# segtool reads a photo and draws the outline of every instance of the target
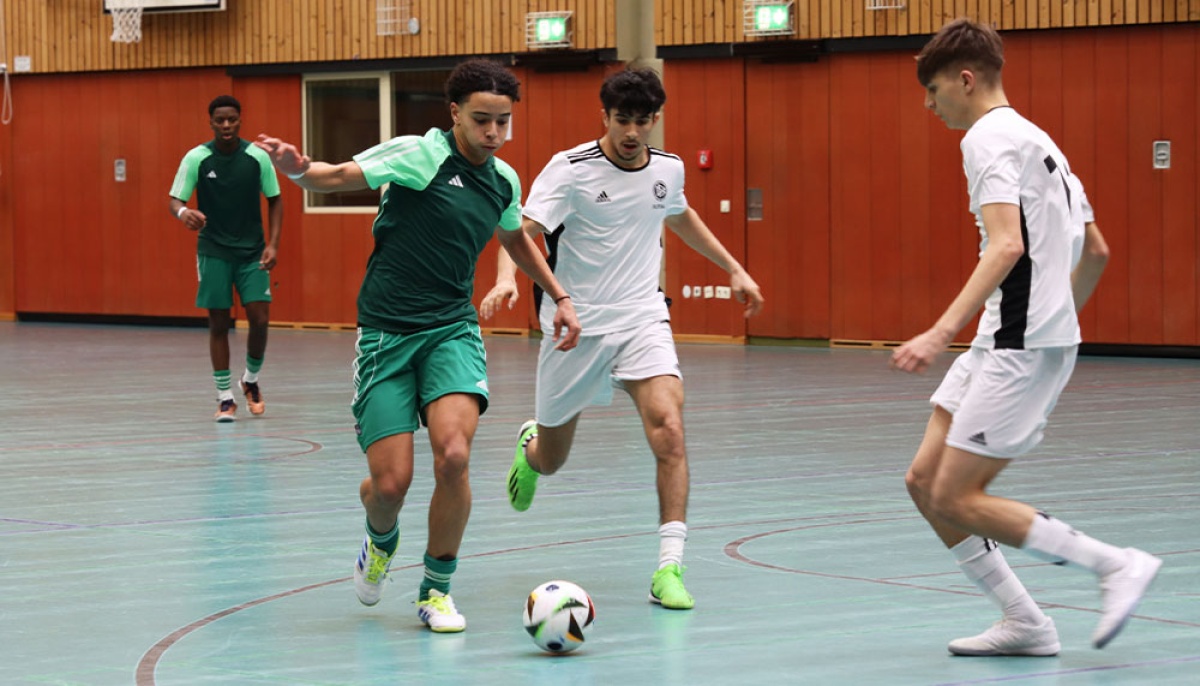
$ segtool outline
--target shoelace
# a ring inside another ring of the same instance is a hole
[[[246,392],[254,402],[260,402],[260,392],[257,382],[253,383],[246,383]]]
[[[235,406],[234,400],[223,400],[220,405],[220,410],[223,412],[232,410]]]
[[[370,564],[366,578],[369,583],[379,583],[380,578],[387,574],[390,560],[372,552],[370,555]]]
[[[456,609],[449,596],[430,596],[426,601],[418,601],[417,606],[431,607],[439,614],[452,615],[457,614]]]

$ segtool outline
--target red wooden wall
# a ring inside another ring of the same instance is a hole
[[[664,69],[668,99],[664,108],[665,148],[681,156],[686,166],[686,190],[689,203],[733,256],[744,264],[747,226],[745,220],[746,151],[743,142],[747,116],[743,100],[740,63],[731,60],[688,63],[688,70],[676,70],[673,65]],[[675,333],[721,336],[744,336],[744,318],[736,301],[682,297],[682,287],[729,285],[725,272],[688,247],[669,230],[666,234],[666,291],[673,301],[671,312]],[[710,149],[713,156],[713,169],[704,171],[698,169],[697,154],[698,149]],[[677,132],[703,130],[703,136],[685,140],[678,138]],[[722,199],[730,199],[732,211],[726,215],[718,211]]]
[[[731,301],[683,299],[682,285],[724,284],[724,274],[669,236],[666,277],[677,332],[717,336],[902,340],[926,328],[951,300],[976,262],[977,238],[968,212],[958,144],[960,137],[923,110],[910,52],[829,55],[812,64],[766,64],[753,60],[673,60],[664,67],[669,97],[664,116],[666,146],[687,163],[689,201],[764,287],[768,309],[748,324]],[[265,131],[300,140],[300,82],[295,76],[230,80],[221,69],[27,76],[12,80],[17,117],[0,131],[0,311],[194,316],[194,238],[165,212],[167,191],[182,153],[208,136],[206,104],[214,94],[231,91],[245,104],[245,137]],[[1200,346],[1200,253],[1197,218],[1200,88],[1200,24],[1007,33],[1006,89],[1013,104],[1058,140],[1087,187],[1114,253],[1108,272],[1083,317],[1085,341]],[[276,321],[353,323],[355,296],[370,247],[370,215],[303,215],[297,188],[284,182],[285,219],[273,317]],[[528,184],[552,153],[600,134],[598,89],[605,67],[583,74],[540,74],[518,69],[525,95],[514,111],[514,138],[501,152]],[[527,282],[522,304],[488,324],[522,329],[534,327]],[[1151,141],[1172,140],[1174,156],[1170,171],[1151,170]],[[764,221],[744,221],[746,187],[764,189]],[[477,301],[494,280],[494,244],[478,268]],[[128,160],[129,181],[115,183],[111,165],[118,156]],[[715,168],[699,171],[696,150],[713,150]],[[717,211],[723,198],[732,201],[731,214]]]
[[[694,158],[695,149],[712,148],[719,168],[726,159],[735,164],[744,146],[745,186],[764,188],[765,221],[745,223],[745,263],[764,288],[769,308],[744,328],[711,321],[712,301],[685,302],[675,311],[676,330],[792,338],[903,340],[926,328],[950,302],[976,263],[978,238],[969,213],[958,145],[961,137],[924,110],[910,52],[827,55],[815,64],[769,64],[723,60],[672,61],[665,68],[669,95],[692,106],[681,116],[678,108],[667,111],[667,146],[689,160],[689,199],[713,223],[718,199],[732,196],[736,216],[744,215],[745,197],[735,184],[698,184]],[[1010,102],[1058,140],[1088,190],[1113,253],[1107,273],[1082,319],[1085,341],[1200,346],[1200,249],[1197,218],[1197,177],[1200,25],[1008,33],[1005,83]],[[744,130],[729,133],[730,122],[702,114],[706,108],[721,111],[732,103],[746,110]],[[1167,171],[1151,169],[1151,142],[1171,139],[1174,165]],[[671,285],[694,282],[697,266],[672,258]],[[721,238],[737,240],[735,228]]]
[[[243,138],[251,139],[261,131],[300,142],[300,80],[293,76],[230,79],[221,69],[29,76],[14,81],[14,99],[19,105],[12,138],[0,137],[0,278],[0,312],[167,316],[202,316],[195,306],[195,237],[167,213],[168,192],[180,159],[188,149],[210,138],[206,104],[217,94],[232,93],[243,103]],[[355,300],[372,242],[370,231],[373,214],[303,214],[301,191],[282,179],[285,212],[278,267],[273,271],[273,321],[348,324],[355,322]],[[588,74],[540,74],[518,69],[524,96],[514,109],[514,139],[500,153],[528,183],[554,152],[599,135],[601,131],[598,92],[604,71],[598,66]],[[536,327],[527,279],[522,299],[514,310],[504,312],[485,325],[526,329]],[[495,280],[495,242],[479,262],[477,302]],[[119,184],[113,178],[113,159],[126,159],[129,180]],[[557,102],[553,111],[529,106],[530,101]],[[14,257],[5,256],[9,237]]]
[[[12,126],[0,124],[0,321],[13,319],[15,314],[14,234],[13,215],[13,200],[11,184],[7,182],[7,176],[12,173]]]

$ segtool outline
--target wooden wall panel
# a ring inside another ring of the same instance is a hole
[[[14,226],[12,185],[6,177],[12,174],[13,164],[12,152],[13,148],[12,126],[0,124],[0,321],[11,319],[15,316],[15,261]]]
[[[768,305],[760,315],[748,321],[749,335],[768,337],[796,337],[821,339],[830,337],[830,128],[830,64],[824,62],[808,65],[752,65],[746,69],[746,186],[763,190],[764,220],[746,223],[746,266],[763,288]],[[745,213],[744,197],[735,196],[734,213]]]
[[[1096,295],[1096,334],[1100,340],[1110,341],[1129,340],[1131,332],[1129,325],[1129,311],[1130,251],[1128,232],[1122,229],[1129,226],[1131,217],[1128,201],[1129,165],[1125,136],[1111,134],[1115,131],[1125,131],[1129,102],[1128,95],[1127,44],[1122,35],[1115,32],[1106,32],[1096,37],[1095,65],[1104,69],[1104,86],[1097,88],[1096,109],[1097,113],[1095,146],[1097,171],[1094,184],[1095,192],[1089,192],[1098,213],[1098,223],[1107,229],[1105,235],[1113,252],[1104,279]]]
[[[0,199],[15,199],[0,206],[0,266],[13,265],[4,272],[11,285],[11,312],[151,316],[202,316],[195,307],[195,236],[168,215],[168,191],[181,158],[192,147],[211,138],[206,105],[216,94],[233,93],[243,104],[243,139],[265,132],[294,141],[301,140],[301,82],[294,76],[229,79],[221,69],[77,75],[37,75],[14,82],[14,97],[21,104],[11,137],[0,135]],[[371,227],[374,214],[304,214],[300,189],[281,178],[284,212],[278,267],[272,272],[273,293],[272,320],[281,322],[351,325],[356,321],[355,300],[372,246]],[[554,153],[601,134],[598,92],[605,70],[598,67],[587,73],[541,74],[522,69],[515,70],[523,85],[523,100],[514,112],[513,140],[501,150],[501,157],[514,166],[526,185]],[[523,300],[487,325],[525,329],[536,327],[528,281],[523,279]],[[478,265],[476,302],[495,281],[495,244],[491,245]],[[126,159],[129,180],[119,184],[113,177],[113,160]],[[63,168],[73,170],[66,186],[45,182],[61,176]],[[529,100],[560,103],[554,108],[528,107]],[[11,257],[5,252],[5,237],[11,237]],[[0,306],[4,303],[4,282],[0,281]]]
[[[682,284],[722,284],[722,275],[684,247],[668,242],[667,280],[681,333],[902,340],[924,328],[943,310],[975,265],[978,239],[968,212],[958,144],[960,137],[923,110],[909,52],[829,55],[814,64],[765,64],[752,60],[668,61],[664,70],[670,99],[663,119],[666,147],[686,160],[690,201],[765,287],[769,310],[746,327],[733,304],[688,302],[679,297]],[[0,134],[0,272],[9,267],[12,310],[36,312],[194,316],[194,240],[165,212],[167,188],[184,151],[208,137],[206,106],[212,95],[230,90],[245,102],[246,137],[265,129],[299,141],[300,82],[296,77],[231,79],[215,68],[73,75],[30,75],[12,80],[18,116]],[[1114,253],[1109,269],[1082,319],[1085,341],[1200,346],[1200,243],[1197,220],[1200,86],[1200,25],[1007,33],[1006,87],[1013,103],[1056,137],[1084,182]],[[298,191],[285,181],[285,220],[274,312],[276,321],[354,323],[354,301],[370,246],[370,215],[302,215]],[[552,153],[600,134],[597,90],[608,66],[590,72],[547,74],[518,69],[525,95],[515,110],[513,139],[501,152],[528,184]],[[744,189],[757,182],[768,188],[768,197],[785,198],[780,225],[745,223]],[[521,305],[500,315],[496,326],[528,328],[534,323],[526,283]],[[1150,142],[1171,139],[1175,157],[1170,171],[1150,169]],[[494,280],[494,247],[478,267],[477,301]],[[716,168],[704,173],[694,167],[699,148],[713,149]],[[127,159],[129,180],[116,184],[111,167],[115,158]],[[69,186],[47,184],[65,169],[72,169]],[[733,213],[718,213],[721,199],[732,200]],[[7,288],[0,278],[0,314]],[[6,229],[12,256],[4,258]]]
[[[962,16],[989,22],[1001,30],[1045,29],[1084,26],[1150,24],[1200,20],[1200,3],[1191,0],[908,0],[905,8],[875,11],[865,10],[865,0],[798,0],[793,6],[794,34],[784,38],[811,39],[930,34],[950,20]],[[712,0],[658,0],[656,4],[658,44],[671,46],[713,42],[738,42],[777,39],[747,37],[744,30],[743,3],[735,0],[714,4]]]
[[[1128,133],[1124,140],[1126,156],[1129,162],[1128,195],[1130,203],[1129,224],[1139,228],[1129,234],[1129,301],[1134,304],[1130,312],[1130,335],[1154,344],[1165,343],[1163,326],[1164,298],[1163,210],[1162,175],[1151,172],[1151,142],[1160,135],[1162,118],[1161,93],[1168,88],[1163,81],[1161,35],[1149,36],[1138,30],[1124,32],[1128,47],[1127,59],[1129,103],[1125,111]]]
[[[14,99],[22,105],[14,121],[14,174],[5,185],[13,195],[14,237],[18,311],[169,316],[194,315],[195,266],[195,237],[169,218],[167,192],[184,152],[207,137],[207,104],[213,95],[229,91],[231,81],[218,70],[204,70],[185,77],[164,72],[127,75],[66,75],[29,77],[14,82]],[[115,181],[114,161],[126,160],[127,181]],[[65,184],[50,184],[45,180],[62,177],[62,170],[72,170]]]
[[[746,94],[739,61],[698,61],[666,70],[664,82],[668,95],[663,121],[664,147],[682,158],[686,172],[686,189],[688,201],[733,256],[743,264],[747,263],[747,224],[742,219],[745,213],[746,157],[743,132],[747,124]],[[740,337],[747,335],[747,325],[741,305],[734,300],[683,297],[683,287],[725,286],[729,284],[728,274],[682,242],[675,234],[667,230],[665,291],[673,301],[671,313],[673,330],[677,333]],[[697,153],[701,149],[712,150],[713,169],[699,170]],[[721,200],[730,200],[732,211],[724,214],[719,211]]]
[[[821,231],[820,222],[828,221],[828,338],[902,341],[928,327],[953,299],[977,263],[979,237],[968,208],[959,144],[963,133],[949,130],[921,107],[923,93],[913,79],[911,53],[834,54],[815,64],[766,64],[753,60],[742,61],[744,72],[722,72],[706,59],[704,68],[684,60],[666,63],[669,84],[704,83],[708,93],[746,83],[746,186],[755,186],[764,172],[792,180],[793,217],[788,223],[747,222],[748,268],[759,278],[772,308],[749,326],[752,334],[785,338],[810,338],[804,313],[793,293],[798,263],[814,252],[797,243],[795,233]],[[1194,115],[1200,103],[1200,25],[1013,33],[1006,36],[1005,88],[1011,103],[1056,138],[1087,189],[1113,253],[1107,272],[1080,320],[1085,342],[1200,346],[1200,186],[1195,159],[1200,150],[1200,125]],[[721,134],[709,123],[680,126],[670,117],[671,148],[688,153]],[[1151,142],[1162,139],[1173,142],[1173,162],[1170,170],[1151,169]],[[829,73],[825,98],[807,86],[821,72]],[[809,129],[815,113],[827,112],[827,124]],[[766,205],[784,193],[767,187]],[[976,324],[970,323],[958,339],[969,340]],[[791,90],[804,107],[777,94]],[[795,176],[810,172],[814,175],[800,183]]]
[[[1162,312],[1164,339],[1171,341],[1200,341],[1200,287],[1200,200],[1200,168],[1197,164],[1197,154],[1200,150],[1200,134],[1194,124],[1200,101],[1200,66],[1197,54],[1200,42],[1194,34],[1172,31],[1162,37],[1162,80],[1164,84],[1188,84],[1183,88],[1171,87],[1162,89],[1162,117],[1161,136],[1171,138],[1174,152],[1171,169],[1157,172],[1162,180],[1163,214],[1163,288],[1166,295]]]
[[[101,12],[101,0],[10,0],[6,3],[8,55],[2,56],[11,65],[15,55],[31,56],[33,73],[45,73],[239,65],[528,52],[525,42],[526,13],[533,11],[573,11],[573,48],[587,50],[614,48],[616,44],[613,3],[607,0],[412,0],[413,13],[422,24],[417,35],[376,36],[375,2],[366,0],[233,0],[224,12],[144,13],[141,42],[133,44],[112,43],[112,19]]]

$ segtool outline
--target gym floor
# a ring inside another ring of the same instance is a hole
[[[1161,574],[1123,634],[1102,652],[1089,646],[1100,600],[1093,576],[1005,551],[1026,585],[1057,623],[1064,648],[1055,658],[961,658],[946,653],[947,640],[981,631],[998,618],[918,515],[904,490],[903,475],[928,418],[927,399],[954,355],[946,354],[930,375],[910,376],[888,371],[886,351],[751,346],[681,345],[692,483],[685,579],[698,604],[691,612],[668,611],[646,602],[657,553],[654,465],[632,405],[625,396],[584,413],[572,458],[558,475],[543,479],[531,510],[512,512],[503,490],[518,425],[532,414],[536,341],[487,338],[492,397],[473,446],[474,506],[452,592],[469,625],[462,635],[433,635],[420,624],[414,609],[432,478],[427,437],[417,435],[417,474],[401,519],[402,544],[384,600],[371,609],[357,603],[349,576],[363,536],[358,486],[366,471],[349,412],[354,333],[272,329],[262,382],[268,413],[217,426],[204,329],[6,322],[0,328],[0,658],[7,684],[398,684],[756,684],[1195,684],[1200,670],[1200,360],[1081,357],[1040,448],[1004,472],[992,491],[1028,502],[1111,544],[1138,546],[1165,558]],[[557,657],[538,651],[520,626],[525,594],[547,579],[570,579],[591,592],[598,618],[580,651]],[[241,374],[246,332],[232,336],[234,376]]]

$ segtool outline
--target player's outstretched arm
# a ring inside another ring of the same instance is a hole
[[[987,299],[1000,285],[1024,252],[1020,228],[1020,212],[1017,204],[993,203],[982,207],[981,212],[988,243],[977,265],[959,293],[949,307],[931,328],[906,342],[895,350],[890,360],[891,366],[902,371],[920,373],[927,370],[938,354],[945,350],[955,336],[983,306]]]
[[[576,312],[569,296],[556,279],[547,263],[543,254],[529,234],[541,226],[531,220],[524,219],[521,230],[509,231],[498,229],[498,239],[514,264],[533,279],[556,304],[557,308],[553,322],[554,328],[553,339],[559,343],[554,347],[558,350],[569,350],[577,345],[581,329]]]
[[[484,319],[490,319],[507,300],[507,307],[511,310],[519,298],[519,292],[515,278],[517,266],[506,248],[502,248],[497,255],[497,275],[495,284],[485,296],[480,305],[480,316]],[[503,237],[504,231],[500,230],[498,236],[503,247]]]
[[[730,284],[732,293],[737,300],[745,304],[745,316],[750,317],[762,310],[764,300],[759,287],[742,266],[731,255],[692,208],[688,207],[683,213],[666,216],[665,224],[690,247],[730,274]]]
[[[260,134],[253,143],[267,153],[276,169],[303,188],[317,192],[330,192],[363,190],[369,188],[364,174],[357,162],[351,161],[339,164],[332,164],[314,161],[301,153],[295,146],[280,139]]]
[[[1108,261],[1110,253],[1108,246],[1102,234],[1094,222],[1088,222],[1085,227],[1084,247],[1079,261],[1072,273],[1072,289],[1076,312],[1081,311],[1095,289]]]

